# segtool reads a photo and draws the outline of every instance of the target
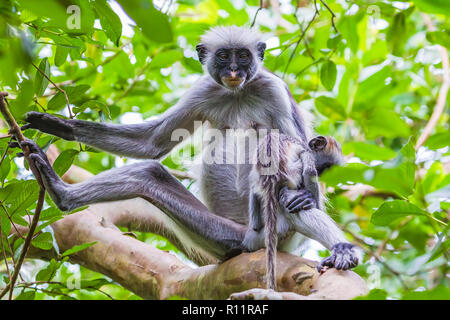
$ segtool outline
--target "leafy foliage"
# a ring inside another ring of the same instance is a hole
[[[206,0],[173,1],[39,0],[7,0],[0,3],[0,89],[10,94],[9,106],[19,122],[27,111],[44,111],[64,117],[70,117],[65,95],[69,99],[71,111],[77,119],[118,122],[137,121],[159,114],[174,104],[203,70],[196,58],[195,47],[201,34],[213,25],[250,25],[252,21],[267,37],[266,67],[285,79],[301,109],[314,113],[316,132],[334,136],[341,143],[349,164],[326,171],[321,179],[328,187],[330,202],[329,211],[351,239],[366,251],[365,262],[355,269],[373,289],[365,299],[449,299],[448,283],[446,279],[449,247],[448,226],[450,184],[449,169],[449,115],[444,113],[423,147],[415,150],[416,141],[430,117],[437,100],[444,70],[439,45],[450,48],[450,8],[445,0],[381,1],[369,0],[283,1],[280,8],[264,8],[254,17],[260,1]],[[56,250],[59,258],[46,263],[30,262],[30,270],[16,286],[14,299],[137,299],[134,295],[104,276],[67,262],[69,256],[94,244],[87,244],[59,253],[49,225],[64,216],[48,197],[32,245],[45,250]],[[16,225],[27,226],[35,211],[38,187],[21,159],[8,146],[7,127],[0,121],[0,128],[5,136],[0,138],[0,195],[1,251],[17,259],[23,246],[23,239],[9,235]],[[45,148],[54,142],[62,152],[53,167],[61,176],[73,163],[95,173],[126,163],[127,159],[112,156],[77,143],[59,140],[44,134],[29,130],[24,133]],[[139,239],[181,255],[176,248],[160,236],[138,233]],[[0,257],[0,288],[9,282],[5,261]],[[168,158],[163,164],[175,169],[182,169]],[[427,14],[436,31],[427,27],[423,14]],[[80,11],[79,20],[75,11],[66,9],[75,4]],[[337,16],[332,22],[330,12],[323,3]]]

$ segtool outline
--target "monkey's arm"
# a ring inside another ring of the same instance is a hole
[[[38,112],[28,112],[25,119],[28,123],[24,128],[33,128],[62,138],[68,140],[75,140],[105,151],[125,156],[137,158],[146,158],[154,159],[162,157],[169,152],[174,146],[180,142],[180,137],[191,134],[194,129],[194,120],[197,120],[193,107],[189,107],[184,101],[180,101],[180,103],[166,111],[157,119],[139,124],[127,125],[101,123],[78,120],[70,120],[62,119],[52,115]],[[174,131],[177,129],[182,129],[179,131]]]

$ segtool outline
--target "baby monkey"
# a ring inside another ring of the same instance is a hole
[[[333,239],[320,242],[332,251],[332,256],[324,260],[319,266],[319,271],[324,267],[335,267],[339,269],[346,269],[356,266],[358,258],[352,244],[346,243],[341,231],[325,213],[323,207],[324,198],[320,190],[318,179],[318,174],[332,165],[342,163],[342,155],[340,146],[334,138],[319,136],[314,138],[306,145],[299,140],[287,135],[275,133],[269,133],[262,140],[258,147],[255,161],[250,174],[251,188],[249,200],[249,227],[244,240],[244,246],[253,251],[265,245],[266,251],[267,285],[268,289],[276,290],[276,256],[278,240],[283,240],[291,231],[296,231],[310,237],[319,234],[336,234]],[[302,213],[315,210],[319,212],[314,229],[305,225],[306,219],[315,219],[314,214],[303,218]]]

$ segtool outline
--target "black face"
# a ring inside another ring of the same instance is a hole
[[[243,87],[256,73],[258,65],[256,59],[262,59],[264,54],[265,44],[259,42],[257,50],[262,52],[256,58],[248,48],[221,48],[216,51],[213,56],[208,59],[207,64],[208,71],[215,80],[218,83],[232,90],[238,88]],[[200,62],[204,64],[206,59],[207,53],[206,49],[202,44],[198,44],[197,49],[199,56]]]
[[[249,80],[254,73],[256,68],[251,52],[247,49],[243,48],[239,49],[229,48],[221,48],[216,51],[214,56],[208,66],[208,69],[212,77],[219,83],[231,89],[234,89],[240,87],[248,80]]]

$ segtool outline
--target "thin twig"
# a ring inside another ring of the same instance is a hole
[[[257,17],[259,13],[263,8],[263,0],[260,0],[260,4],[258,9],[257,10],[255,14],[252,22],[250,28],[252,28],[255,24]]]
[[[373,257],[380,263],[389,271],[397,277],[404,288],[405,290],[409,289],[408,287],[401,277],[402,275],[400,272],[394,269],[390,266],[384,261],[382,259],[379,255],[370,248],[369,247],[364,241],[364,240],[359,237],[346,227],[341,227],[344,231],[350,234],[355,240],[360,247],[367,247],[364,251],[372,257]]]
[[[298,40],[297,41],[293,51],[290,56],[285,68],[283,72],[282,78],[284,78],[289,66],[292,61],[298,47],[304,37],[305,37],[306,33],[316,18],[319,14],[318,8],[317,8],[316,4],[316,0],[314,0],[314,4],[315,10],[313,17],[309,22],[305,29],[303,31],[301,27],[300,26],[300,30],[302,30],[301,34]]]
[[[40,174],[34,163],[30,158],[30,152],[29,148],[25,146],[23,149],[24,156],[28,163],[30,168],[36,179],[40,187],[39,194],[34,216],[32,221],[20,255],[14,270],[10,283],[0,293],[0,300],[9,290],[9,299],[12,299],[12,295],[15,283],[20,272],[21,267],[23,263],[31,243],[35,230],[37,226],[44,202],[45,190]],[[19,143],[24,141],[25,139],[17,123],[5,103],[5,98],[8,94],[0,91],[0,111],[10,127],[9,133],[15,136]]]
[[[0,232],[0,240],[1,248],[3,255],[4,261],[6,268],[9,279],[9,282],[11,282],[11,275],[8,264],[6,253],[6,251],[3,240],[3,236]],[[1,220],[0,222],[0,231],[1,229]]]
[[[70,108],[70,104],[66,91],[60,87],[54,82],[41,70],[32,62],[31,63],[42,75],[44,77],[54,86],[54,88],[61,92],[64,96],[66,101],[69,114],[69,115],[71,119],[74,117]]]
[[[3,209],[4,210],[7,217],[10,222],[16,231],[19,237],[23,239],[23,235],[20,233],[15,224],[12,220],[11,215],[10,217],[8,210],[7,212],[7,208],[4,205],[2,201],[0,201],[0,205]]]
[[[331,10],[327,4],[322,0],[320,0],[320,1],[326,8],[330,13],[332,17],[331,18],[331,22],[332,26],[336,32],[337,33],[339,33],[338,29],[336,28],[334,20],[336,17],[335,13]]]
[[[440,49],[443,68],[443,81],[439,93],[435,107],[431,116],[422,133],[417,141],[415,148],[417,150],[424,144],[433,131],[438,122],[445,108],[447,97],[448,92],[450,87],[450,78],[449,55],[447,50],[444,46],[439,46]],[[434,31],[435,29],[434,25],[428,15],[422,13],[426,26],[429,31]]]

